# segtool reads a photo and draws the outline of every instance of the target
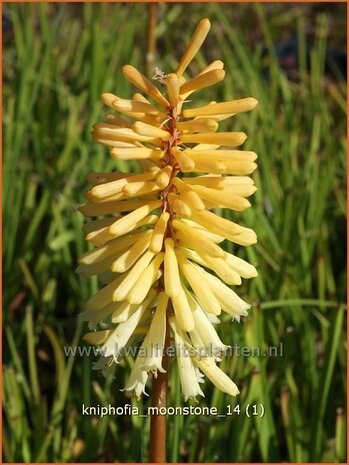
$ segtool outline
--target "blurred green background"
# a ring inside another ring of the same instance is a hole
[[[239,216],[238,220],[257,231],[259,244],[238,252],[258,267],[259,277],[242,286],[237,292],[253,305],[249,317],[238,324],[225,319],[219,330],[224,342],[249,347],[283,346],[277,357],[230,357],[220,365],[239,384],[241,395],[232,399],[206,382],[200,406],[241,406],[241,414],[226,418],[187,416],[168,417],[168,462],[326,462],[345,461],[346,353],[345,311],[346,291],[346,195],[345,184],[346,162],[346,4],[263,4],[167,3],[156,7],[157,50],[155,64],[166,73],[174,68],[199,19],[209,17],[213,29],[189,71],[193,76],[213,59],[223,59],[227,73],[224,83],[196,94],[198,103],[254,96],[261,102],[255,111],[237,117],[233,127],[247,131],[249,137],[245,147],[259,154],[259,170],[253,175],[259,191],[252,198],[253,207]],[[75,318],[97,286],[96,282],[83,280],[75,274],[77,258],[87,248],[82,230],[83,216],[75,211],[88,187],[84,177],[90,170],[136,170],[136,165],[109,160],[106,149],[91,141],[91,125],[102,118],[104,110],[98,97],[103,90],[128,98],[133,90],[120,73],[125,62],[146,70],[148,4],[44,4],[4,4],[3,31],[3,262],[4,278],[3,317],[3,460],[7,462],[146,462],[150,420],[135,416],[95,418],[81,415],[81,404],[122,406],[131,400],[120,391],[132,362],[131,358],[118,368],[116,379],[105,379],[91,368],[94,356],[66,357],[63,347],[77,344],[85,330]],[[169,406],[183,405],[176,368],[170,371]],[[243,411],[248,403],[265,405],[265,416],[248,418]]]

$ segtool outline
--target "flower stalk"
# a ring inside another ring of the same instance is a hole
[[[156,378],[153,378],[152,389],[152,407],[155,407],[161,411],[160,409],[167,406],[168,382],[168,372],[170,361],[168,350],[170,343],[170,329],[168,315],[171,310],[171,305],[169,301],[167,308],[166,317],[166,332],[164,348],[164,355],[162,365],[165,372],[159,372]],[[162,463],[166,462],[166,439],[167,429],[166,414],[155,414],[151,416],[150,425],[149,459],[149,463]]]
[[[164,152],[166,166],[169,168],[166,174],[169,178],[166,182],[169,183],[161,193],[162,209],[162,216],[166,215],[166,224],[162,235],[165,239],[162,243],[162,251],[165,252],[165,244],[167,239],[173,240],[173,231],[171,227],[173,215],[168,197],[175,188],[172,182],[180,170],[178,165],[175,159],[172,155],[172,150],[177,144],[179,139],[178,134],[177,123],[179,118],[176,113],[176,100],[171,99],[174,106],[171,105],[168,110],[169,118],[169,139],[164,143],[162,148]],[[158,412],[163,407],[167,407],[168,375],[168,371],[170,360],[168,349],[170,345],[170,331],[169,318],[174,313],[169,299],[166,308],[166,329],[163,360],[162,364],[164,371],[160,373],[158,372],[156,377],[153,377],[151,407],[156,407]],[[166,435],[167,429],[166,418],[166,414],[160,414],[156,413],[151,416],[149,451],[149,463],[161,463],[166,462]],[[163,280],[160,280],[163,289],[166,289]],[[162,273],[164,276],[164,266],[162,263]]]
[[[146,58],[146,62],[147,76],[151,77],[155,67],[156,51],[156,26],[158,6],[158,2],[153,2],[148,4],[148,21],[147,40],[148,48]]]

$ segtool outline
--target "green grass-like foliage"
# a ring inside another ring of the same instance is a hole
[[[233,124],[250,135],[244,149],[257,151],[259,167],[254,176],[258,190],[252,199],[253,207],[238,218],[258,233],[259,243],[246,249],[246,257],[259,268],[259,276],[237,291],[253,304],[249,317],[239,324],[227,320],[221,326],[221,337],[227,344],[263,348],[282,345],[282,357],[232,357],[222,361],[222,368],[239,384],[241,395],[232,399],[207,384],[201,406],[215,406],[223,413],[226,405],[241,406],[241,414],[228,417],[171,416],[168,420],[168,461],[194,462],[275,461],[322,462],[345,461],[345,324],[345,161],[346,143],[345,120],[345,79],[335,67],[325,75],[326,50],[343,42],[340,25],[345,17],[345,5],[332,6],[317,15],[316,5],[217,4],[160,4],[157,29],[159,68],[165,71],[174,66],[199,19],[209,17],[214,27],[193,68],[201,69],[212,59],[223,59],[228,76],[222,85],[196,94],[202,102],[252,96],[260,100],[256,111],[240,116]],[[90,170],[137,170],[136,165],[108,160],[107,150],[90,140],[91,125],[103,116],[99,93],[110,91],[128,99],[132,90],[120,72],[126,62],[145,70],[147,4],[4,4],[4,10],[12,22],[12,30],[4,29],[4,138],[3,194],[4,198],[4,351],[3,384],[4,417],[3,440],[4,460],[14,462],[113,462],[146,461],[150,420],[134,416],[94,418],[81,415],[81,404],[122,405],[130,400],[122,391],[126,371],[121,366],[115,379],[105,379],[91,369],[93,357],[66,357],[62,347],[79,343],[83,329],[75,319],[98,283],[80,279],[74,272],[78,256],[86,250],[81,217],[75,210],[87,188],[85,177]],[[288,33],[298,37],[298,63],[292,77],[280,69],[274,46]],[[176,370],[170,370],[169,406],[182,405]],[[265,416],[248,418],[243,412],[247,404],[264,404]],[[147,397],[135,406],[149,405]],[[307,31],[312,30],[311,44]]]

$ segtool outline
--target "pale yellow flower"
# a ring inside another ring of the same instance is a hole
[[[224,64],[219,60],[214,61],[196,76],[189,78],[184,74],[201,46],[210,28],[209,19],[202,19],[175,71],[164,76],[156,85],[131,65],[123,66],[123,75],[141,92],[128,99],[109,93],[102,94],[102,101],[113,111],[106,115],[106,122],[95,124],[92,134],[95,140],[110,148],[110,157],[115,160],[137,160],[141,173],[89,173],[88,180],[93,186],[86,196],[88,203],[80,207],[81,213],[94,219],[86,223],[86,239],[95,247],[80,257],[78,271],[87,276],[96,275],[104,286],[88,302],[80,317],[88,322],[91,329],[101,328],[85,335],[85,341],[100,346],[102,357],[94,366],[105,370],[126,355],[127,348],[139,345],[139,351],[125,389],[133,391],[138,397],[144,392],[149,375],[164,371],[162,361],[166,332],[170,327],[177,347],[178,369],[185,400],[204,394],[200,386],[205,376],[221,390],[235,396],[238,392],[237,387],[217,365],[228,348],[220,339],[215,328],[222,310],[238,321],[247,314],[250,305],[242,300],[230,287],[258,274],[254,266],[223,249],[220,244],[226,239],[237,245],[248,246],[256,242],[256,235],[253,230],[230,221],[215,213],[214,208],[225,208],[239,212],[250,207],[249,197],[257,190],[249,176],[256,168],[254,152],[237,149],[248,137],[242,132],[218,132],[220,121],[254,108],[258,104],[254,97],[196,106],[193,94],[225,79]]]

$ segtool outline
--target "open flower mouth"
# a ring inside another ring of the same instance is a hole
[[[110,148],[110,156],[116,160],[137,160],[142,173],[90,173],[88,180],[93,186],[86,196],[89,202],[79,208],[83,215],[96,218],[86,224],[87,239],[95,248],[81,256],[78,271],[89,276],[96,275],[104,286],[87,303],[87,309],[80,315],[93,329],[102,321],[105,328],[85,334],[85,341],[101,346],[103,355],[96,366],[103,369],[120,360],[124,348],[140,344],[140,349],[125,389],[134,391],[138,397],[144,392],[149,373],[163,372],[161,351],[151,353],[150,347],[164,347],[166,332],[171,328],[176,345],[193,349],[193,356],[186,357],[179,351],[177,357],[184,400],[203,394],[200,385],[204,374],[221,390],[232,395],[239,393],[236,385],[218,366],[221,355],[196,356],[201,348],[216,347],[222,355],[227,347],[220,339],[215,328],[222,310],[238,321],[250,307],[229,286],[241,284],[241,278],[251,278],[257,275],[255,268],[245,261],[225,251],[219,244],[226,239],[237,245],[247,246],[256,243],[256,235],[252,230],[223,218],[214,212],[214,208],[226,208],[240,212],[251,206],[247,198],[257,190],[249,176],[255,169],[256,153],[237,149],[247,139],[243,132],[218,132],[219,122],[239,113],[251,110],[258,104],[254,97],[218,103],[213,102],[201,107],[186,108],[189,95],[224,80],[223,63],[217,59],[192,79],[185,79],[183,74],[201,46],[210,28],[210,20],[204,19],[199,24],[175,72],[160,76],[164,93],[130,64],[123,67],[123,75],[141,91],[128,100],[109,93],[102,95],[103,102],[115,112],[106,114],[106,122],[96,124],[92,130],[94,139]]]

